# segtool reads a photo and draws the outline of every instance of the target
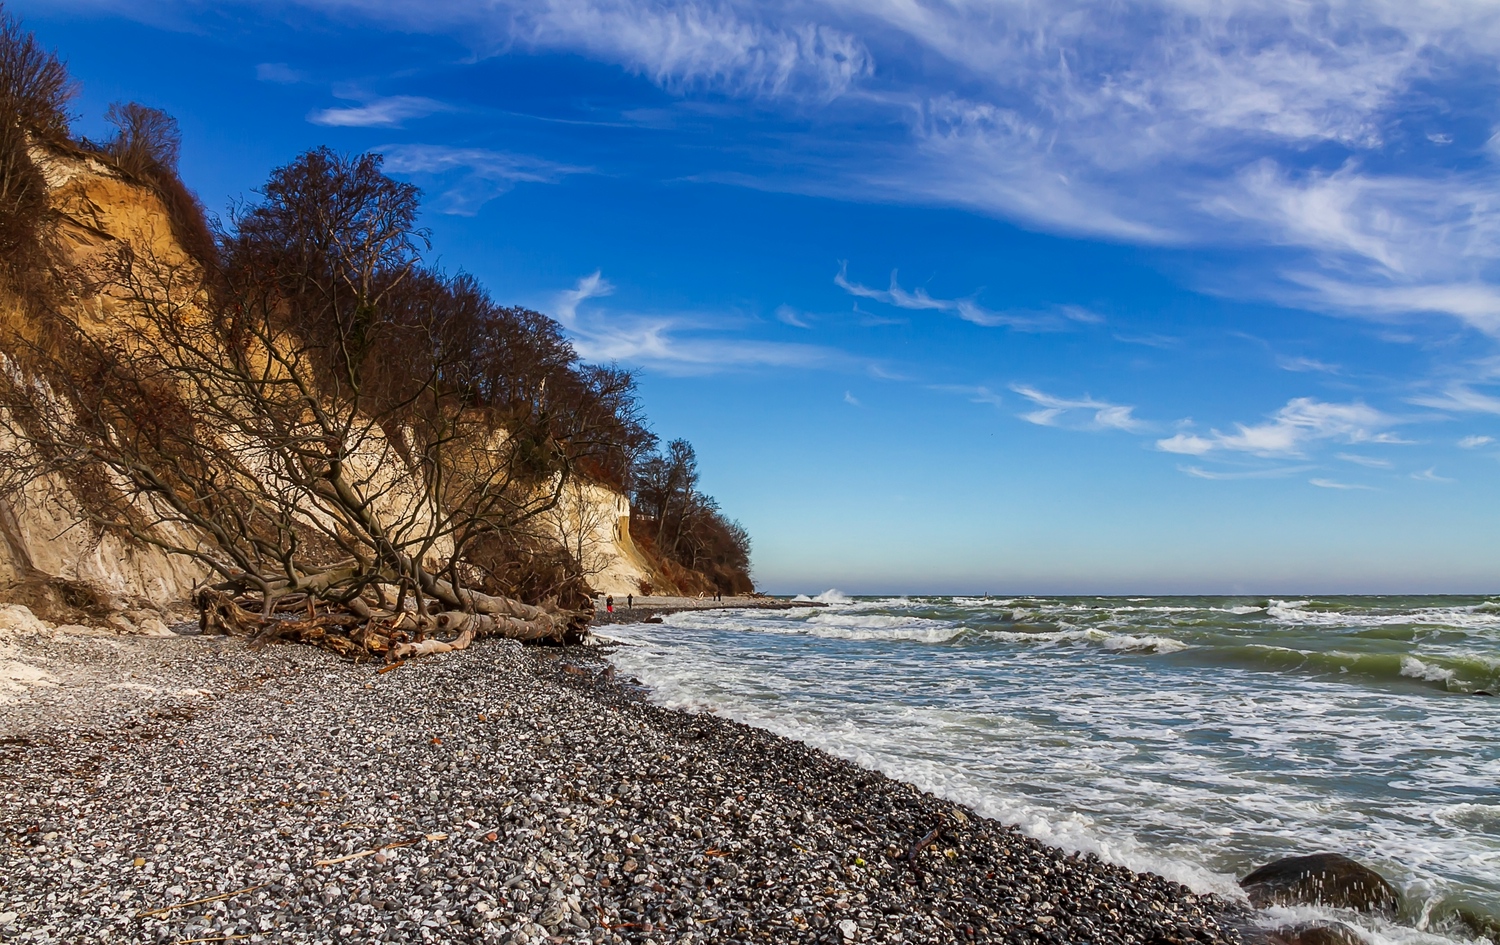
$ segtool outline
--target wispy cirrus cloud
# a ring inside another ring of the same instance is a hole
[[[1040,408],[1020,415],[1021,419],[1037,425],[1067,427],[1073,429],[1104,431],[1111,430],[1139,433],[1149,429],[1149,424],[1134,416],[1134,407],[1101,401],[1091,397],[1067,398],[1050,395],[1028,385],[1014,384],[1011,389]],[[1079,419],[1079,414],[1085,415],[1088,419]]]
[[[301,0],[300,5],[339,15],[357,14],[408,30],[455,35],[483,56],[515,47],[574,52],[623,67],[679,94],[705,91],[776,100],[826,102],[838,97],[874,72],[874,59],[861,37],[831,21],[827,9],[760,6],[749,2],[705,2],[694,0],[668,4],[653,0],[513,0],[476,4],[463,0],[432,0],[418,6],[396,0]]]
[[[1411,403],[1447,411],[1500,414],[1500,398],[1473,389],[1470,385],[1462,383],[1453,383],[1439,393],[1418,395],[1409,399]]]
[[[1337,458],[1341,460],[1368,468],[1381,469],[1389,468],[1393,465],[1391,461],[1357,454],[1345,453],[1338,453]]]
[[[1436,473],[1436,467],[1429,467],[1428,469],[1411,473],[1410,478],[1417,481],[1444,483],[1451,483],[1456,481],[1455,479],[1448,477],[1441,476]]]
[[[1304,465],[1242,470],[1207,469],[1199,466],[1179,466],[1178,470],[1192,477],[1213,481],[1227,481],[1283,478],[1305,472],[1315,467]]]
[[[1183,432],[1156,441],[1156,448],[1164,452],[1197,456],[1218,452],[1246,453],[1262,457],[1301,457],[1314,445],[1324,442],[1348,444],[1389,444],[1403,442],[1388,429],[1398,424],[1398,419],[1360,402],[1337,404],[1304,397],[1291,400],[1267,421],[1256,424],[1236,423],[1233,432],[1225,433],[1215,430],[1207,435]]]
[[[812,325],[808,323],[806,316],[789,306],[784,304],[777,307],[774,314],[777,320],[789,326],[801,329],[812,329]]]
[[[427,97],[401,95],[371,99],[358,105],[327,108],[314,111],[308,115],[308,121],[314,124],[335,127],[398,127],[406,120],[424,117],[452,109],[444,103]]]
[[[1283,356],[1277,358],[1276,364],[1280,369],[1292,372],[1304,373],[1311,372],[1333,374],[1343,373],[1343,369],[1338,365],[1303,356],[1289,357]]]
[[[986,386],[980,385],[945,385],[930,385],[930,389],[965,397],[972,403],[988,405],[998,408],[1004,404],[1004,397],[999,393]]]
[[[873,60],[863,43],[852,34],[812,17],[799,17],[787,9],[769,17],[751,5],[692,2],[669,4],[625,0],[551,1],[512,4],[512,37],[534,47],[584,50],[648,76],[662,86],[679,91],[706,88],[759,97],[806,97],[823,102],[837,97],[873,71]]]
[[[1311,478],[1308,483],[1320,488],[1336,490],[1345,490],[1374,491],[1375,487],[1364,484],[1350,483],[1324,478]]]
[[[606,311],[585,307],[587,303],[613,295],[617,289],[599,270],[579,279],[572,288],[554,293],[550,311],[565,328],[576,351],[586,361],[598,363],[619,362],[635,366],[645,366],[666,374],[695,375],[759,368],[856,369],[863,366],[858,359],[834,348],[748,339],[733,332],[734,325],[702,314],[667,314]]]
[[[1040,331],[1055,330],[1069,320],[1091,324],[1103,321],[1102,317],[1080,306],[1069,305],[1057,307],[1056,314],[1039,314],[998,312],[983,308],[973,297],[952,299],[934,298],[922,286],[909,291],[899,284],[896,270],[891,272],[889,288],[877,289],[849,280],[847,261],[841,261],[839,270],[834,277],[834,284],[852,296],[880,302],[897,308],[919,311],[935,311],[951,313],[968,322],[985,327],[1009,327],[1022,330]]]
[[[454,147],[429,144],[396,144],[375,148],[384,154],[387,171],[432,180],[438,185],[438,208],[444,212],[459,215],[473,215],[487,202],[503,194],[519,183],[555,183],[570,175],[590,173],[592,169],[559,163],[529,155],[479,148]]]

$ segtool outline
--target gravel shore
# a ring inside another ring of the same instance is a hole
[[[1239,942],[1237,908],[1167,881],[1054,850],[972,812],[782,738],[718,718],[658,709],[608,669],[599,648],[529,649],[497,640],[379,672],[297,645],[250,651],[240,641],[201,637],[126,639],[60,635],[11,638],[8,645],[57,681],[0,706],[0,942],[829,942],[951,943],[957,941],[1111,943]]]

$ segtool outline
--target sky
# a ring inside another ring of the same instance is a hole
[[[75,129],[100,138],[107,105],[127,99],[169,111],[183,127],[182,175],[214,212],[250,198],[271,170],[313,146],[384,153],[388,173],[422,186],[436,262],[477,275],[500,302],[531,306],[560,320],[584,359],[633,368],[655,433],[694,442],[706,489],[751,532],[756,582],[770,593],[1221,593],[1275,595],[1500,591],[1500,5],[1462,0],[1149,0],[1091,3],[1074,0],[783,0],[662,3],[651,0],[276,0],[10,0],[5,7],[61,54],[80,83]]]

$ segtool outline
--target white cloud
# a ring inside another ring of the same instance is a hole
[[[1495,441],[1493,437],[1480,435],[1469,435],[1459,440],[1457,444],[1460,448],[1467,449],[1474,449],[1494,443]]]
[[[587,300],[610,296],[616,288],[602,276],[602,270],[597,270],[590,275],[580,278],[573,288],[558,293],[554,301],[553,315],[564,327],[573,328],[578,324],[578,306]]]
[[[419,177],[432,177],[440,182],[438,206],[443,212],[460,215],[472,215],[490,200],[506,192],[517,183],[554,183],[569,175],[587,173],[591,169],[553,162],[532,156],[478,148],[464,148],[425,144],[404,144],[376,147],[385,155],[387,171]]]
[[[320,125],[336,127],[396,127],[408,119],[425,117],[440,112],[450,110],[449,106],[436,100],[418,96],[392,96],[373,99],[361,105],[322,109],[309,114],[308,121]]]
[[[1011,385],[1012,390],[1041,408],[1019,416],[1032,424],[1047,426],[1066,426],[1074,429],[1113,430],[1138,433],[1148,429],[1148,424],[1133,416],[1134,407],[1113,404],[1088,397],[1073,399],[1052,396],[1032,387],[1021,385]],[[1073,420],[1074,411],[1093,414],[1091,419],[1080,423]]]
[[[1320,488],[1339,490],[1373,490],[1373,487],[1367,485],[1346,483],[1325,478],[1314,478],[1309,480],[1309,483]]]
[[[1002,395],[985,386],[949,385],[931,385],[931,389],[955,394],[966,397],[971,403],[990,405],[998,408],[1003,405],[1004,399]]]
[[[499,52],[511,47],[578,52],[641,74],[675,93],[704,89],[743,96],[830,101],[873,72],[875,62],[861,39],[829,22],[815,10],[800,12],[788,7],[763,8],[750,2],[661,2],[657,0],[513,0],[479,4],[464,0],[431,0],[418,6],[401,0],[301,0],[303,5],[342,15],[352,10],[408,30],[453,33],[482,54]]]
[[[873,60],[863,44],[849,33],[814,20],[795,17],[774,26],[760,17],[754,7],[736,9],[735,4],[688,2],[665,4],[627,0],[548,0],[512,5],[514,36],[533,46],[584,50],[646,75],[665,87],[678,90],[699,87],[727,90],[735,94],[774,97],[803,95],[822,100],[835,98],[873,70]]]
[[[1171,437],[1158,440],[1156,446],[1162,451],[1178,454],[1200,456],[1212,451],[1217,445],[1216,441],[1193,434],[1187,433],[1178,433]]]
[[[792,327],[803,329],[808,329],[812,327],[806,320],[804,316],[790,306],[782,304],[775,311],[775,316],[777,320]]]
[[[1356,454],[1346,453],[1339,453],[1337,458],[1351,463],[1369,468],[1388,468],[1392,466],[1391,461]]]
[[[956,308],[956,302],[934,299],[929,296],[925,289],[919,287],[913,292],[904,291],[898,283],[896,271],[892,271],[889,290],[874,289],[849,281],[847,274],[847,262],[841,262],[839,271],[834,278],[834,283],[851,295],[878,301],[905,309],[950,311]]]
[[[583,360],[597,363],[618,362],[649,367],[669,374],[705,374],[760,367],[849,368],[858,364],[852,357],[834,349],[810,345],[765,342],[725,336],[725,327],[709,318],[691,316],[605,312],[585,308],[586,302],[614,295],[615,287],[598,270],[578,280],[573,288],[556,293],[551,300],[552,314],[567,330],[573,346]]]
[[[1196,466],[1178,466],[1179,471],[1196,478],[1214,481],[1228,481],[1281,478],[1304,472],[1313,467],[1303,465],[1295,466],[1245,470],[1211,470]]]
[[[1419,481],[1449,483],[1456,481],[1454,479],[1437,475],[1434,467],[1425,470],[1412,473],[1410,478]]]
[[[861,402],[849,391],[845,390],[843,399],[846,404],[857,407],[862,406]]]
[[[1184,433],[1156,441],[1157,449],[1167,452],[1200,456],[1218,450],[1247,453],[1263,457],[1300,456],[1312,445],[1321,441],[1334,441],[1348,444],[1367,443],[1396,443],[1401,441],[1385,429],[1397,424],[1396,419],[1362,403],[1337,404],[1322,402],[1309,398],[1296,398],[1290,401],[1266,422],[1258,424],[1236,423],[1234,432],[1226,433],[1215,430],[1208,437]]]
[[[1451,385],[1439,394],[1420,395],[1409,399],[1413,403],[1443,410],[1500,414],[1500,398],[1476,391],[1467,385],[1459,383]]]
[[[981,306],[973,299],[948,299],[934,298],[921,286],[909,292],[900,286],[896,271],[892,270],[889,289],[876,289],[848,280],[847,261],[841,261],[839,271],[834,278],[834,283],[852,296],[881,302],[902,309],[950,312],[971,323],[986,327],[1006,326],[1024,330],[1050,330],[1058,325],[1059,317],[1021,315],[991,311]],[[1103,321],[1101,317],[1078,306],[1065,306],[1058,309],[1061,316],[1074,321],[1089,322]]]
[[[1294,372],[1316,372],[1334,374],[1343,373],[1340,366],[1312,358],[1297,356],[1299,357],[1277,357],[1277,366],[1284,370]]]

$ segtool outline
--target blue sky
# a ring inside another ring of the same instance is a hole
[[[475,272],[500,300],[540,308],[564,322],[585,358],[635,367],[656,432],[695,442],[707,487],[753,534],[757,580],[768,591],[1242,593],[1485,591],[1500,590],[1500,27],[1500,7],[1480,2],[1195,0],[1119,3],[896,0],[665,4],[640,0],[157,2],[14,0],[7,6],[64,55],[81,84],[79,129],[100,136],[105,106],[122,98],[169,110],[184,127],[183,176],[214,210],[248,194],[275,167],[312,145],[384,152],[389,170],[424,187],[435,250],[445,267]]]

